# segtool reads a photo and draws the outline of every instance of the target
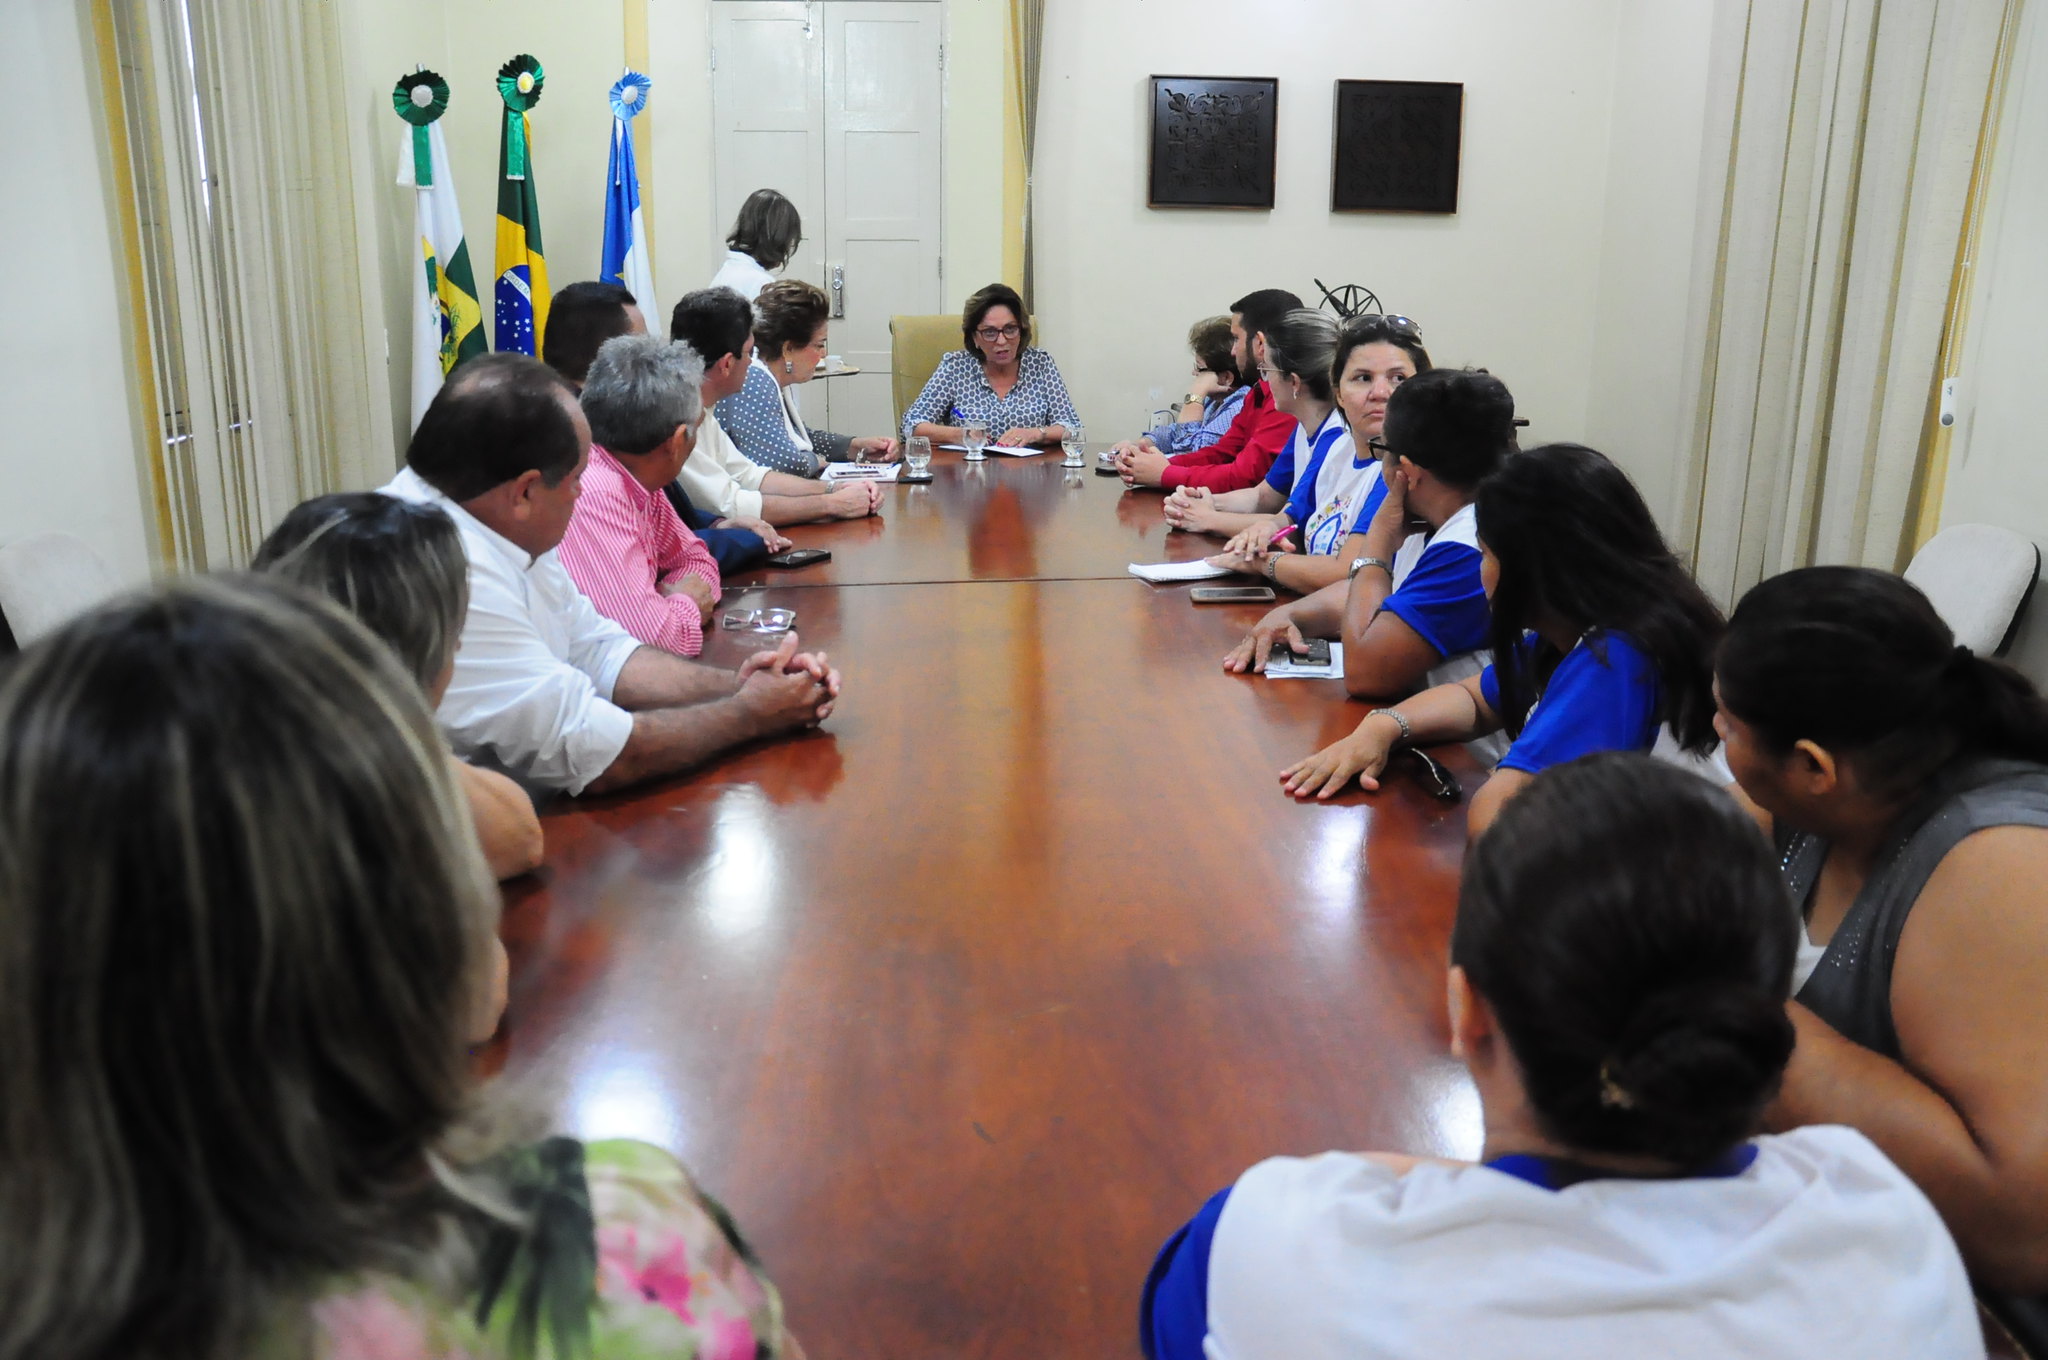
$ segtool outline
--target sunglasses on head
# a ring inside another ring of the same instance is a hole
[[[1364,313],[1351,318],[1352,322],[1367,330],[1420,342],[1419,326],[1412,319],[1402,315],[1394,314]]]

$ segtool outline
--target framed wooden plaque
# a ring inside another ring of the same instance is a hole
[[[1457,208],[1462,128],[1462,83],[1341,80],[1336,82],[1332,210],[1455,213]]]
[[[1274,205],[1277,95],[1277,79],[1152,76],[1151,81],[1151,131],[1148,203],[1153,208],[1230,208],[1271,209]]]

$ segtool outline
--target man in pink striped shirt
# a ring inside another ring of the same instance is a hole
[[[585,380],[580,400],[591,430],[592,449],[571,521],[558,550],[559,561],[597,610],[645,644],[687,657],[700,654],[706,619],[722,594],[718,567],[709,549],[681,520],[663,493],[689,456],[703,411],[701,362],[689,347],[640,333],[616,337],[601,346]]]

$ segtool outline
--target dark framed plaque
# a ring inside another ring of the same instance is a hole
[[[1332,211],[1397,211],[1453,213],[1457,210],[1462,128],[1462,83],[1338,80],[1336,86]]]
[[[1189,207],[1271,209],[1274,205],[1277,93],[1277,79],[1152,76],[1151,81],[1151,135],[1148,203],[1152,208]]]

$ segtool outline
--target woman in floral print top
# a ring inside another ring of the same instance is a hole
[[[1067,426],[1080,423],[1052,356],[1032,346],[1030,325],[1021,298],[1004,284],[992,284],[970,297],[963,312],[963,351],[947,353],[903,418],[905,436],[926,436],[938,443],[962,443],[967,419],[986,421],[991,444],[1039,448],[1059,444]]]
[[[471,1050],[495,1031],[506,995],[498,894],[420,687],[388,648],[336,605],[274,577],[192,577],[98,608],[26,650],[0,681],[0,952],[0,1346],[0,1360],[775,1360],[797,1356],[776,1295],[725,1213],[668,1154],[644,1145],[555,1139],[491,1152]]]

